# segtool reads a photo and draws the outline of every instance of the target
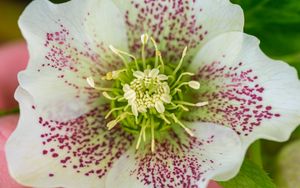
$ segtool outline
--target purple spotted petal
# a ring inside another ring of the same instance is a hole
[[[231,32],[220,36],[208,43],[197,55],[190,67],[191,70],[196,70],[196,79],[200,81],[201,85],[200,93],[195,96],[198,100],[210,102],[207,107],[200,108],[189,115],[188,119],[219,123],[230,127],[243,138],[247,144],[258,138],[265,138],[275,140],[286,140],[300,122],[300,97],[298,93],[300,92],[300,84],[295,69],[283,62],[273,60],[264,55],[259,48],[259,41],[254,37],[237,32]]]
[[[19,24],[23,34],[27,41],[30,53],[30,61],[26,70],[20,73],[19,78],[20,85],[30,93],[45,115],[57,120],[65,120],[76,117],[91,110],[96,107],[101,103],[99,92],[92,90],[86,82],[86,78],[92,76],[98,85],[104,85],[101,76],[113,69],[120,67],[120,59],[110,51],[108,46],[113,45],[118,48],[126,50],[127,46],[127,41],[125,29],[125,25],[122,19],[114,19],[121,17],[121,13],[110,0],[96,1],[97,0],[87,1],[74,0],[63,4],[55,5],[48,1],[44,0],[32,2],[26,9],[19,20]],[[102,21],[109,18],[114,18],[111,22]],[[60,113],[56,113],[59,109]]]
[[[117,162],[108,176],[106,186],[127,188],[136,187],[143,187],[147,188],[158,187],[195,187],[204,188],[210,179],[220,174],[225,173],[236,165],[240,159],[241,145],[239,138],[233,131],[225,127],[206,123],[196,123],[188,125],[194,130],[196,137],[192,138],[186,135],[181,134],[180,138],[172,132],[167,139],[157,140],[155,153],[151,152],[149,147],[147,152],[136,152],[133,148]]]
[[[129,43],[129,47],[132,53],[140,55],[139,53],[141,48],[140,35],[146,32],[156,40],[164,58],[169,63],[178,61],[185,46],[188,46],[189,55],[194,55],[203,44],[216,35],[230,31],[242,31],[243,29],[244,20],[243,13],[240,7],[233,5],[227,0],[190,0],[134,0],[130,1],[125,0],[121,1],[115,1],[123,11],[127,27],[127,32]],[[153,46],[149,44],[149,49],[153,50]],[[153,55],[151,52],[149,56]]]
[[[105,105],[95,109],[77,118],[64,122],[54,121],[45,117],[40,116],[39,107],[33,104],[32,97],[23,89],[19,88],[16,93],[16,98],[20,103],[21,117],[16,130],[9,139],[6,145],[6,153],[10,171],[12,176],[21,183],[25,185],[39,187],[92,187],[104,185],[104,180],[111,167],[115,162],[131,145],[133,141],[133,137],[119,128],[108,131],[106,127],[106,121],[104,120],[103,113],[106,109]]]
[[[295,69],[283,62],[272,60],[262,53],[259,47],[259,41],[254,37],[238,32],[231,32],[219,36],[206,44],[193,61],[189,68],[190,71],[196,71],[196,78],[201,84],[200,92],[192,96],[197,101],[208,101],[209,105],[193,110],[184,116],[186,120],[192,121],[213,122],[232,128],[239,135],[243,142],[244,153],[250,144],[257,139],[262,138],[279,141],[283,141],[288,139],[291,133],[300,124],[300,84]],[[237,172],[238,168],[220,178],[220,180],[230,177]]]

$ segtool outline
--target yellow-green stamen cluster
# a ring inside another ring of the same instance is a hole
[[[118,125],[122,126],[125,130],[139,134],[136,146],[136,150],[140,147],[142,139],[147,144],[147,134],[151,135],[151,148],[154,153],[155,150],[155,136],[157,132],[164,131],[177,125],[181,126],[191,137],[194,133],[180,121],[180,116],[183,111],[188,111],[192,107],[199,107],[209,104],[205,102],[192,103],[184,100],[184,93],[191,89],[196,90],[200,88],[200,83],[190,79],[194,74],[190,72],[183,72],[181,69],[187,51],[187,47],[184,48],[181,58],[178,64],[171,63],[165,64],[155,41],[152,37],[150,39],[155,49],[155,58],[146,59],[146,54],[145,47],[148,42],[149,36],[145,34],[141,36],[142,45],[141,60],[132,55],[110,46],[110,49],[121,58],[125,65],[122,69],[109,72],[101,79],[111,81],[113,87],[107,88],[97,87],[94,82],[93,78],[89,77],[87,81],[90,86],[102,92],[103,96],[111,101],[111,110],[106,115],[105,119],[111,117],[113,118],[107,125],[108,129],[111,129]]]
[[[155,68],[153,69],[147,69],[143,72],[139,71],[134,71],[132,75],[136,78],[129,84],[131,85],[125,84],[123,87],[124,94],[124,98],[128,100],[128,104],[131,106],[133,114],[137,117],[139,113],[146,113],[150,108],[155,108],[158,113],[163,113],[165,110],[164,103],[171,103],[170,89],[167,82],[164,82],[169,78],[163,74],[159,74],[159,69]]]

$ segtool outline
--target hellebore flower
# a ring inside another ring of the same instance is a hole
[[[282,141],[287,139],[300,121],[300,84],[295,70],[284,63],[269,59],[260,51],[258,39],[242,33],[244,19],[242,10],[227,0],[195,0],[191,1],[171,0],[120,1],[104,0],[75,0],[59,5],[55,5],[43,0],[31,2],[20,19],[20,27],[27,41],[30,54],[30,61],[27,69],[19,74],[20,87],[16,90],[16,99],[20,102],[21,115],[18,127],[7,142],[6,151],[10,173],[17,181],[27,186],[46,187],[205,187],[210,179],[225,180],[233,177],[238,171],[247,148],[253,141],[259,138]]]

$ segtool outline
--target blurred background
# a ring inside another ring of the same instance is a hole
[[[257,36],[261,41],[261,47],[266,54],[273,58],[283,60],[296,68],[299,76],[300,70],[300,0],[230,0],[234,3],[241,5],[245,13],[245,32]],[[262,141],[261,147],[263,155],[263,167],[274,181],[278,187],[287,188],[295,188],[300,187],[300,127],[293,134],[291,139],[287,142],[281,143],[266,141]],[[0,49],[16,41],[23,41],[22,37],[17,25],[18,18],[23,10],[30,0],[0,0]],[[62,0],[52,0],[57,3],[65,2]],[[2,90],[5,88],[0,88]]]

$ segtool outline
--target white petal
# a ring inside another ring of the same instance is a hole
[[[186,141],[181,140],[170,133],[173,143],[178,143],[179,147],[175,147],[171,145],[169,140],[161,139],[161,141],[156,140],[156,149],[155,153],[151,153],[150,145],[148,147],[149,153],[143,154],[133,148],[127,152],[127,154],[121,157],[119,161],[115,163],[111,171],[109,172],[106,184],[107,187],[138,188],[167,187],[194,187],[205,188],[209,180],[220,174],[225,173],[236,165],[241,157],[241,143],[236,133],[228,128],[217,125],[206,123],[196,123],[188,125],[195,131],[196,138],[188,137]]]
[[[17,128],[10,137],[6,144],[6,154],[10,175],[20,183],[29,187],[72,187],[76,188],[89,187],[103,187],[105,177],[112,164],[128,149],[132,142],[132,137],[121,129],[115,128],[108,132],[103,115],[104,107],[100,107],[89,112],[75,119],[64,122],[53,121],[45,117],[41,117],[39,111],[39,106],[35,105],[31,96],[21,88],[17,88],[16,97],[20,104],[21,116]]]
[[[296,70],[284,62],[272,60],[262,53],[259,47],[259,41],[254,37],[237,32],[232,32],[218,36],[208,43],[197,55],[189,69],[197,72],[196,76],[202,85],[201,89],[196,101],[208,101],[209,104],[194,111],[184,117],[193,120],[199,119],[203,121],[219,123],[232,128],[243,139],[244,150],[256,139],[263,138],[278,141],[283,141],[288,139],[291,133],[300,123],[300,84]]]
[[[128,33],[129,45],[132,53],[139,55],[141,46],[140,37],[142,33],[147,33],[155,39],[158,44],[158,48],[162,51],[162,56],[168,62],[173,62],[175,63],[180,60],[182,52],[187,45],[189,49],[187,55],[195,54],[200,47],[206,42],[219,34],[231,31],[243,31],[244,18],[242,10],[239,6],[231,4],[229,0],[208,0],[186,1],[177,0],[169,1],[158,0],[154,1],[134,0],[130,2],[115,0],[116,4],[123,10],[124,17],[128,28]],[[153,46],[149,44],[148,48],[151,53],[154,49]]]
[[[125,26],[123,22],[116,18],[120,17],[118,10],[112,2],[108,0],[95,0],[87,1],[75,0],[60,4],[53,4],[49,1],[43,0],[38,0],[31,3],[25,10],[20,18],[19,23],[22,32],[27,41],[30,54],[30,61],[26,70],[19,74],[19,81],[22,87],[30,93],[43,111],[47,116],[51,115],[54,119],[63,120],[73,118],[86,112],[100,105],[99,100],[100,93],[87,86],[86,78],[92,76],[97,84],[101,80],[99,75],[103,75],[111,69],[120,65],[120,61],[108,48],[109,43],[121,49],[126,49],[127,44]],[[102,14],[101,21],[97,17]],[[97,24],[94,24],[95,19],[98,19]],[[97,32],[100,27],[102,32]],[[108,22],[106,17],[110,18]]]

